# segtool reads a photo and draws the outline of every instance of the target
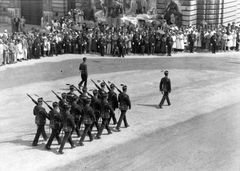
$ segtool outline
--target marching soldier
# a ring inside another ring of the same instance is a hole
[[[127,87],[125,84],[122,88],[123,92],[119,94],[118,98],[118,102],[120,103],[119,109],[121,110],[121,114],[117,124],[116,129],[118,131],[120,131],[120,128],[122,120],[124,121],[125,127],[129,127],[129,125],[126,118],[126,114],[127,110],[130,110],[131,108],[131,102],[129,97],[126,93],[127,91]]]
[[[99,126],[98,122],[101,114],[101,103],[99,99],[98,98],[98,92],[95,88],[95,90],[93,90],[93,96],[91,100],[91,105],[90,105],[94,112],[95,118],[95,120],[93,120],[93,125],[92,123],[91,129],[92,131],[94,124],[96,127],[98,132],[99,130]]]
[[[72,104],[73,98],[74,96],[78,97],[77,96],[74,92],[74,87],[72,84],[70,87],[70,92],[67,93],[67,100],[69,104]]]
[[[85,129],[84,129],[82,137],[80,138],[79,145],[82,146],[84,145],[83,142],[85,138],[85,137],[87,133],[90,139],[91,142],[93,139],[93,137],[91,133],[91,125],[92,125],[94,120],[96,120],[95,117],[94,112],[90,106],[91,101],[92,100],[88,98],[84,100],[84,107],[83,111],[84,111],[83,119],[84,117],[83,122],[85,126]]]
[[[33,113],[35,116],[35,124],[36,122],[38,129],[37,127],[37,132],[33,141],[32,146],[36,146],[38,145],[38,141],[41,134],[42,134],[43,137],[45,141],[47,140],[47,136],[45,131],[44,126],[46,122],[46,118],[49,119],[49,117],[44,107],[42,107],[43,101],[42,97],[41,99],[40,97],[37,102],[38,102],[38,105],[34,107]]]
[[[101,98],[98,98],[102,100],[103,94],[106,94],[107,93],[105,89],[106,86],[104,82],[103,81],[100,85],[101,90],[100,88],[99,93],[99,97]]]
[[[80,137],[80,133],[79,129],[80,125],[79,127],[80,118],[83,114],[82,108],[77,104],[78,98],[77,96],[73,96],[72,101],[73,99],[71,106],[70,114],[73,116],[75,125],[75,130],[77,134],[77,137]],[[74,130],[73,128],[72,132],[72,134]]]
[[[96,136],[97,139],[100,139],[104,128],[106,128],[108,132],[108,134],[112,134],[112,133],[109,127],[108,121],[110,117],[110,112],[111,112],[115,113],[114,112],[112,108],[109,104],[107,100],[108,96],[109,95],[105,93],[102,95],[103,99],[101,104],[102,106],[101,116],[102,118],[102,124]]]
[[[67,94],[66,93],[62,93],[61,96],[62,98],[59,102],[59,108],[62,109],[63,109],[64,105],[65,104],[69,103],[67,101]]]
[[[65,104],[63,109],[64,111],[62,112],[63,118],[63,131],[65,132],[64,137],[62,141],[61,145],[59,149],[59,153],[62,154],[63,154],[63,149],[67,140],[70,143],[71,147],[71,148],[75,148],[75,146],[72,140],[71,135],[72,130],[75,129],[74,119],[73,118],[70,114],[70,112],[71,106],[67,104]]]
[[[116,85],[112,84],[110,86],[111,89],[108,93],[108,101],[114,112],[117,107],[118,109],[118,105],[117,94],[113,91],[115,90],[115,86]],[[112,118],[113,121],[113,125],[116,125],[117,123],[117,121],[114,113],[111,111],[110,113],[109,124]]]
[[[51,136],[50,137],[46,145],[45,144],[45,148],[48,150],[51,150],[51,147],[50,149],[53,139],[55,138],[57,139],[59,146],[61,143],[61,138],[59,136],[62,126],[62,117],[60,113],[59,114],[59,110],[58,106],[59,106],[57,102],[54,102],[52,106],[53,106],[53,111],[52,109],[49,113],[50,121],[50,126],[52,130]]]
[[[171,105],[169,98],[169,94],[171,91],[171,82],[169,78],[168,77],[168,71],[165,71],[164,73],[165,77],[161,79],[159,88],[163,95],[162,99],[159,105],[160,109],[161,109],[163,104],[164,104],[165,99],[166,99],[169,106]]]

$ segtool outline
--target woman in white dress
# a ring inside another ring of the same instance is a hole
[[[24,59],[23,48],[21,40],[18,40],[17,47],[17,60],[22,61],[23,57]]]
[[[3,63],[3,48],[4,50],[3,44],[1,38],[0,41],[0,67]]]
[[[232,33],[233,39],[233,50],[237,49],[236,48],[236,43],[237,35],[235,29]]]
[[[229,38],[227,38],[228,42],[227,43],[228,51],[230,51],[232,46],[233,46],[233,37],[231,32],[229,32],[227,37]]]
[[[176,47],[177,51],[180,51],[180,32],[177,32],[176,37]]]
[[[184,36],[181,30],[179,37],[180,49],[180,51],[183,51],[184,49],[184,41],[188,41],[186,40],[188,39],[185,40],[184,38]]]
[[[201,49],[202,45],[201,31],[202,30],[199,30],[197,36],[197,42],[196,40],[197,44],[197,48]]]
[[[176,50],[176,34],[174,33],[172,34],[173,44],[172,49],[174,53]]]

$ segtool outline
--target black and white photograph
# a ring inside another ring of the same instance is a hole
[[[0,171],[240,171],[240,21],[240,0],[0,0],[0,153]]]

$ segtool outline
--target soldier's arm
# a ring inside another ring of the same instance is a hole
[[[43,111],[44,116],[49,120],[50,120],[49,114],[47,113],[45,109]]]
[[[161,91],[163,91],[162,86],[163,82],[162,78],[160,82],[159,89]]]

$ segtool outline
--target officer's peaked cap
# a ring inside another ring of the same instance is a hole
[[[43,98],[41,97],[42,98],[38,98],[38,102],[43,102]]]

